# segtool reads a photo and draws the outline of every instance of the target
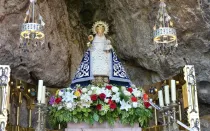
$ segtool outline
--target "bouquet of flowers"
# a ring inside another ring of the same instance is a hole
[[[76,89],[67,88],[63,89],[57,90],[55,96],[51,96],[49,103],[50,104],[49,111],[49,116],[52,123],[53,124],[72,122],[76,123],[81,122],[85,122],[91,124],[95,122],[102,123],[106,121],[111,125],[113,125],[115,121],[119,121],[123,124],[130,124],[131,126],[135,123],[139,123],[143,127],[147,126],[149,120],[152,114],[149,103],[142,100],[143,96],[145,95],[143,90],[141,88],[131,87],[127,88],[123,86],[105,85],[100,86],[90,85],[86,87],[81,87],[78,85]]]

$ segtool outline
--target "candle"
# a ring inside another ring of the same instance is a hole
[[[165,87],[164,85],[165,97],[165,104],[168,105],[170,104],[169,89],[169,86],[167,84]]]
[[[164,107],[163,97],[163,93],[162,90],[159,90],[158,92],[159,104],[160,107]]]
[[[37,99],[39,103],[40,103],[42,96],[42,90],[43,84],[43,80],[39,80],[38,85],[38,92]]]
[[[41,103],[44,104],[45,104],[45,98],[46,86],[43,86],[42,88],[42,92]]]
[[[174,103],[176,100],[176,81],[175,80],[171,80],[171,98]]]

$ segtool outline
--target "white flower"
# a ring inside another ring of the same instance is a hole
[[[131,84],[132,89],[133,88],[136,88],[136,85],[135,84]]]
[[[91,95],[92,93],[92,91],[90,89],[88,92],[88,95]]]
[[[125,90],[122,92],[127,96],[131,96],[131,93],[129,91]]]
[[[133,92],[132,92],[135,97],[141,97],[142,96],[142,92],[137,89],[138,88],[133,88]]]
[[[96,88],[96,94],[98,95],[102,93],[100,88]]]
[[[103,93],[107,96],[105,97],[111,97],[112,94],[111,90],[110,90],[103,88],[101,89],[101,93]]]
[[[126,103],[123,99],[123,101],[120,101],[121,107],[120,108],[121,110],[125,109],[127,111],[129,111],[127,110],[131,108],[131,106],[127,101]]]
[[[113,86],[111,90],[116,93],[119,91],[119,88],[115,86]]]
[[[62,106],[58,106],[58,110],[62,109],[64,107]]]
[[[75,92],[65,92],[63,96],[61,97],[63,97],[62,101],[69,102],[74,102],[74,98],[78,98],[73,94]]]
[[[81,92],[82,90],[82,93],[86,93],[87,92],[87,88],[82,88]]]
[[[127,89],[126,88],[125,86],[121,86],[121,90],[123,91]]]
[[[92,86],[91,89],[92,90],[96,90],[97,87],[96,86]]]
[[[58,95],[61,96],[65,93],[64,92],[63,90],[59,90],[59,91]]]
[[[112,96],[112,100],[114,100],[118,103],[120,100],[120,95],[121,94],[117,93],[116,94]]]
[[[138,107],[138,102],[133,102],[133,107],[136,108]]]
[[[81,103],[81,106],[87,108],[89,108],[91,103],[92,102],[84,102],[86,103]]]
[[[86,94],[82,94],[80,98],[80,100],[86,102],[91,101],[91,99],[89,95],[85,93]]]
[[[91,90],[95,90],[100,89],[98,86],[94,86],[94,84],[91,88]]]
[[[102,111],[106,112],[110,109],[109,105],[103,105],[102,107]]]
[[[69,103],[66,103],[66,107],[69,109],[70,109],[74,106],[73,105],[71,102],[67,102]]]
[[[109,99],[105,98],[104,101],[106,103],[110,102],[109,101]]]

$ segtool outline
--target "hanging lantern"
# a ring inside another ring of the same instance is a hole
[[[26,18],[25,16],[24,23],[22,25],[20,36],[20,40],[21,46],[25,52],[26,50],[27,52],[27,46],[31,44],[31,45],[36,46],[40,43],[42,44],[44,42],[44,38],[45,36],[43,32],[44,27],[45,23],[44,24],[42,16],[39,14],[38,10],[38,7],[36,7],[36,0],[30,0],[30,3],[29,8],[26,13]]]
[[[168,14],[166,9],[166,5],[163,0],[161,0],[160,3],[158,13],[155,24],[153,28],[154,32],[154,43],[156,46],[156,48],[155,53],[159,53],[165,55],[173,53],[174,49],[178,46],[177,41],[176,31],[173,27],[173,23],[170,16]]]

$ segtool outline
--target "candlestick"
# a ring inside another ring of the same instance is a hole
[[[166,105],[169,105],[170,103],[169,90],[169,86],[167,84],[165,87],[164,85],[165,97],[165,101]]]
[[[42,97],[42,90],[43,84],[43,80],[39,80],[38,85],[38,93],[37,98],[38,102],[40,102]]]
[[[164,107],[163,96],[162,90],[159,90],[158,93],[159,103],[160,107]]]
[[[171,80],[171,98],[174,103],[176,100],[176,81],[175,80]]]
[[[41,103],[44,104],[45,104],[45,98],[46,86],[43,86],[42,88],[42,92]]]

